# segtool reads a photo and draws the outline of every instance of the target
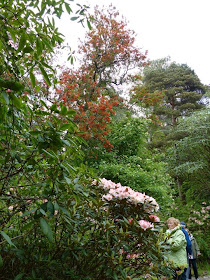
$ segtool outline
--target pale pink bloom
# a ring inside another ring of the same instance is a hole
[[[108,201],[112,200],[113,196],[110,194],[105,194],[107,195],[103,195],[102,198],[104,200],[108,200]]]
[[[118,188],[122,187],[121,183],[118,183],[114,186]]]
[[[95,178],[92,182],[92,185],[97,185],[97,180]]]
[[[148,221],[145,220],[141,220],[138,222],[141,227],[143,230],[147,230],[149,228],[153,228],[154,226],[154,224],[153,224]]]
[[[144,210],[148,213],[159,210],[159,206],[155,199],[142,193],[134,191],[130,187],[126,186],[123,186],[119,183],[115,183],[110,180],[108,180],[104,178],[101,178],[99,182],[99,186],[103,188],[104,190],[108,190],[108,194],[112,196],[112,198],[109,195],[107,200],[108,200],[114,198],[121,200],[126,199],[127,201],[125,202],[130,203],[136,205],[140,204],[144,204]],[[107,196],[103,196],[104,199]]]
[[[115,188],[116,184],[110,180],[108,180],[104,178],[103,178],[101,180],[100,178],[100,182],[99,185],[105,189],[105,190],[109,190],[110,189]]]
[[[208,210],[210,209],[210,205],[205,208]]]
[[[160,218],[155,215],[150,215],[149,217],[151,221],[158,222],[160,222]]]
[[[8,209],[8,210],[12,211],[14,207],[13,206],[9,206]]]
[[[204,224],[199,220],[195,220],[196,223],[200,225]]]

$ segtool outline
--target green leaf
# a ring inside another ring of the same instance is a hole
[[[20,39],[18,48],[17,52],[19,52],[24,48],[26,41],[26,34],[27,33],[23,32]]]
[[[39,130],[35,131],[30,131],[29,133],[32,135],[37,135],[41,134],[41,131],[37,131]]]
[[[47,110],[48,108],[48,107],[44,101],[42,100],[40,100],[40,102]]]
[[[65,3],[65,7],[67,12],[68,12],[69,15],[72,11],[69,4],[67,3]]]
[[[32,70],[31,69],[30,73],[29,73],[32,86],[33,87],[35,87],[35,75],[34,75]]]
[[[13,29],[9,29],[10,34],[12,39],[14,42],[15,44],[16,40],[16,34]]]
[[[3,260],[0,254],[0,267],[4,266],[3,265]]]
[[[55,200],[54,204],[54,208],[55,210],[59,210],[60,207],[59,206],[57,202]]]
[[[48,201],[47,206],[47,210],[50,214],[54,215],[54,207],[51,201]]]
[[[22,214],[21,217],[25,217],[25,216],[29,215],[37,210],[37,208],[34,208]]]
[[[47,216],[47,213],[41,208],[38,210],[45,216]]]
[[[48,151],[44,149],[42,149],[44,153],[48,155],[53,158],[57,158],[58,160],[58,156],[52,151]]]
[[[70,110],[66,113],[69,115],[75,115],[76,113],[76,111],[72,110]]]
[[[1,234],[10,245],[16,247],[13,242],[12,242],[10,238],[4,231],[0,231]]]
[[[71,17],[71,20],[74,21],[78,19],[80,17]]]
[[[39,64],[39,67],[42,74],[44,78],[46,83],[47,83],[50,87],[51,83],[49,79],[48,75],[43,67]]]
[[[66,161],[66,165],[71,169],[74,171],[76,171],[76,169],[67,162]]]
[[[49,241],[53,242],[53,235],[50,227],[46,220],[44,218],[40,218],[40,225],[42,230],[44,234],[48,237]]]
[[[61,111],[61,115],[66,115],[68,111],[68,110],[66,106],[62,106],[60,113]]]
[[[36,86],[35,88],[38,94],[39,90],[40,92],[41,87],[40,86]]]
[[[36,42],[37,55],[40,56],[42,53],[42,48],[43,50],[42,45],[39,39],[37,37]]]
[[[68,130],[66,129],[72,128],[72,124],[66,123],[68,124],[63,124],[60,128],[60,130]]]
[[[9,95],[5,92],[3,92],[3,93],[4,101],[5,99],[7,106],[9,103]]]
[[[16,108],[20,109],[22,107],[22,103],[20,99],[15,95],[13,95],[15,94],[11,95],[11,99],[13,100],[13,104],[14,104]]]
[[[69,147],[70,146],[70,142],[68,140],[62,139],[62,141],[65,145]]]
[[[67,178],[69,177],[64,177],[67,183],[67,184],[71,184],[72,183],[71,179]]]
[[[24,273],[21,273],[17,275],[14,279],[15,280],[19,280],[23,277]]]
[[[29,46],[28,46],[23,49],[23,53],[32,53],[34,51],[33,48],[32,48]]]
[[[87,23],[89,30],[92,30],[92,27],[89,20],[87,20]]]

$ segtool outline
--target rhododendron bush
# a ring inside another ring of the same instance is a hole
[[[159,242],[160,218],[154,213],[158,211],[159,206],[155,199],[143,193],[138,192],[127,186],[123,186],[119,183],[115,183],[104,178],[92,182],[94,188],[98,188],[104,203],[102,207],[106,218],[104,222],[106,225],[104,232],[109,245],[106,250],[105,255],[109,255],[108,262],[111,262],[110,267],[115,267],[115,271],[124,275],[140,279],[144,279],[146,274],[152,277],[162,276],[160,275],[166,273],[164,266],[163,255],[160,253],[161,249]]]

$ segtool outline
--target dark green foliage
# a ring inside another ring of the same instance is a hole
[[[51,78],[54,73],[54,69],[50,66],[49,62],[54,52],[55,47],[62,44],[64,37],[58,30],[55,24],[55,17],[60,18],[64,11],[64,5],[66,11],[70,14],[72,11],[70,6],[71,0],[51,1],[12,0],[6,1],[4,0],[0,2],[0,73],[1,77],[0,81],[0,85],[10,89],[14,89],[9,83],[7,74],[11,76],[16,80],[23,78],[22,83],[26,76],[30,76],[31,81],[33,88],[35,85],[35,74],[37,70],[41,72],[47,84],[51,86]],[[86,6],[84,7],[79,4],[78,17],[82,23],[86,17],[85,14]]]

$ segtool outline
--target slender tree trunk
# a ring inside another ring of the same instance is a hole
[[[185,200],[184,196],[181,189],[182,183],[179,177],[176,178],[177,182],[178,188],[180,200],[183,201]]]

